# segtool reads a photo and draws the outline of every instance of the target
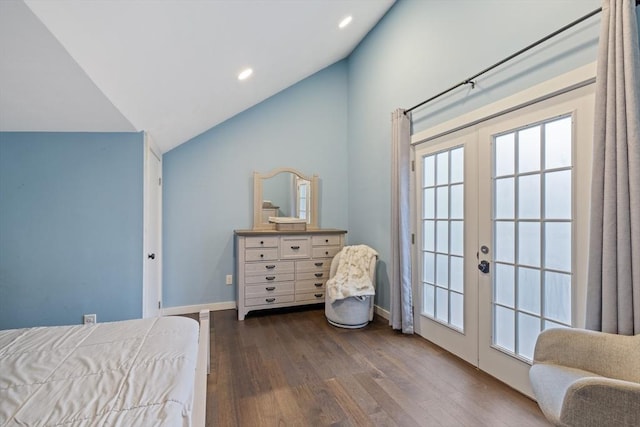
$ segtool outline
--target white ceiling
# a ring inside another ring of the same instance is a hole
[[[0,0],[0,131],[147,131],[162,151],[167,151],[348,55],[389,9],[396,0],[8,0]],[[237,81],[237,74],[246,66],[254,68],[254,75],[246,81]],[[345,29],[338,29],[338,22],[347,15],[353,15],[353,22]]]

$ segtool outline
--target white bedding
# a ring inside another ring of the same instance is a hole
[[[180,317],[162,317],[100,324],[7,330],[0,331],[0,426],[189,426],[191,422],[194,384],[198,344],[198,323],[191,319]]]

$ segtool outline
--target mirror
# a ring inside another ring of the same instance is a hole
[[[269,222],[269,217],[282,217],[297,218],[306,220],[307,228],[313,229],[317,228],[318,220],[317,210],[318,190],[318,175],[306,176],[294,169],[288,168],[280,168],[265,174],[254,172],[254,220],[253,229],[275,229],[275,224]]]

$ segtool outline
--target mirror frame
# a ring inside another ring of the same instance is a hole
[[[271,223],[262,223],[263,184],[263,180],[271,178],[280,173],[288,172],[296,175],[300,178],[310,182],[311,197],[310,204],[310,221],[307,225],[307,229],[318,229],[318,175],[307,176],[292,168],[284,168],[278,168],[263,174],[254,171],[254,199],[253,230],[271,230],[275,229],[275,224]]]

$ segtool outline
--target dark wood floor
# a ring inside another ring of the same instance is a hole
[[[212,312],[212,338],[211,371],[208,379],[207,426],[490,426],[549,426],[533,401],[418,336],[407,336],[390,330],[385,319],[378,319],[363,329],[351,330],[336,328],[327,323],[322,309],[274,312],[250,316],[239,322],[235,310]]]

